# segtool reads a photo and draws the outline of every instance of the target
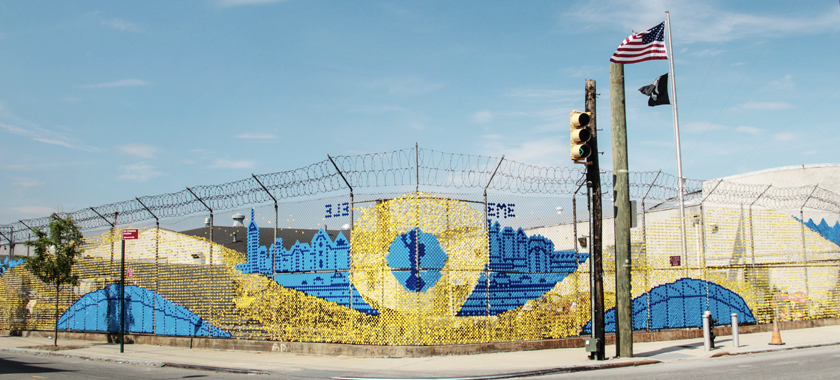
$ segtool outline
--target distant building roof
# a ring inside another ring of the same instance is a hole
[[[243,253],[247,253],[247,226],[237,227],[213,226],[213,238],[214,242],[227,248]],[[316,229],[277,229],[277,237],[282,238],[284,249],[290,249],[298,240],[302,243],[310,243],[318,230]],[[270,247],[274,238],[274,228],[260,228],[260,246]],[[209,228],[204,227],[196,229],[179,232],[188,235],[209,239]],[[329,230],[327,232],[331,239],[335,240],[339,232],[343,233],[345,238],[350,241],[350,231]],[[233,235],[236,231],[236,241],[234,241]]]

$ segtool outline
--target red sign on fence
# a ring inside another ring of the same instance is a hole
[[[123,229],[123,240],[129,240],[138,239],[139,237],[139,233],[138,229],[134,228],[133,229],[125,228],[127,229]]]
[[[670,262],[671,266],[681,266],[681,257],[679,256],[670,256]]]
[[[126,277],[131,278],[133,278],[135,274],[134,268],[127,268],[126,271]]]

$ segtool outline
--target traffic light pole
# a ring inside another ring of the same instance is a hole
[[[633,357],[632,315],[631,302],[631,256],[630,251],[631,245],[630,238],[631,216],[629,194],[629,184],[625,106],[625,99],[624,68],[622,63],[611,63],[610,68],[610,85],[612,129],[612,141],[614,184],[615,245],[616,311],[616,344],[617,356],[624,358]]]
[[[587,160],[586,181],[591,184],[591,218],[590,222],[591,236],[590,242],[591,246],[590,264],[592,280],[592,313],[593,317],[591,325],[593,338],[597,339],[597,350],[594,354],[594,359],[605,360],[605,330],[602,253],[602,211],[599,157],[597,142],[596,87],[594,80],[585,80],[585,111],[591,113],[590,122],[591,138],[589,143],[592,153]]]

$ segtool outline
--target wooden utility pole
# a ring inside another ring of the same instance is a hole
[[[598,339],[598,349],[594,356],[596,360],[605,360],[605,332],[603,278],[602,249],[602,211],[599,154],[597,143],[596,92],[596,85],[594,80],[585,80],[585,111],[591,113],[590,121],[591,137],[589,142],[592,152],[587,161],[587,180],[591,187],[591,235],[590,239],[591,249],[591,273],[594,296],[592,298],[593,317],[591,325],[593,338]]]
[[[615,265],[616,289],[616,340],[617,356],[625,358],[633,356],[631,289],[631,256],[630,252],[631,244],[630,239],[631,217],[629,194],[629,185],[625,107],[625,101],[624,68],[622,63],[611,63],[610,68],[610,81],[612,138],[614,185],[615,237],[616,244]]]

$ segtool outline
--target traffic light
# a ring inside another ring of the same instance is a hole
[[[592,153],[591,148],[587,143],[590,139],[592,135],[589,126],[592,113],[573,110],[570,115],[571,153],[572,160],[576,163],[581,163],[585,164],[586,159]]]

